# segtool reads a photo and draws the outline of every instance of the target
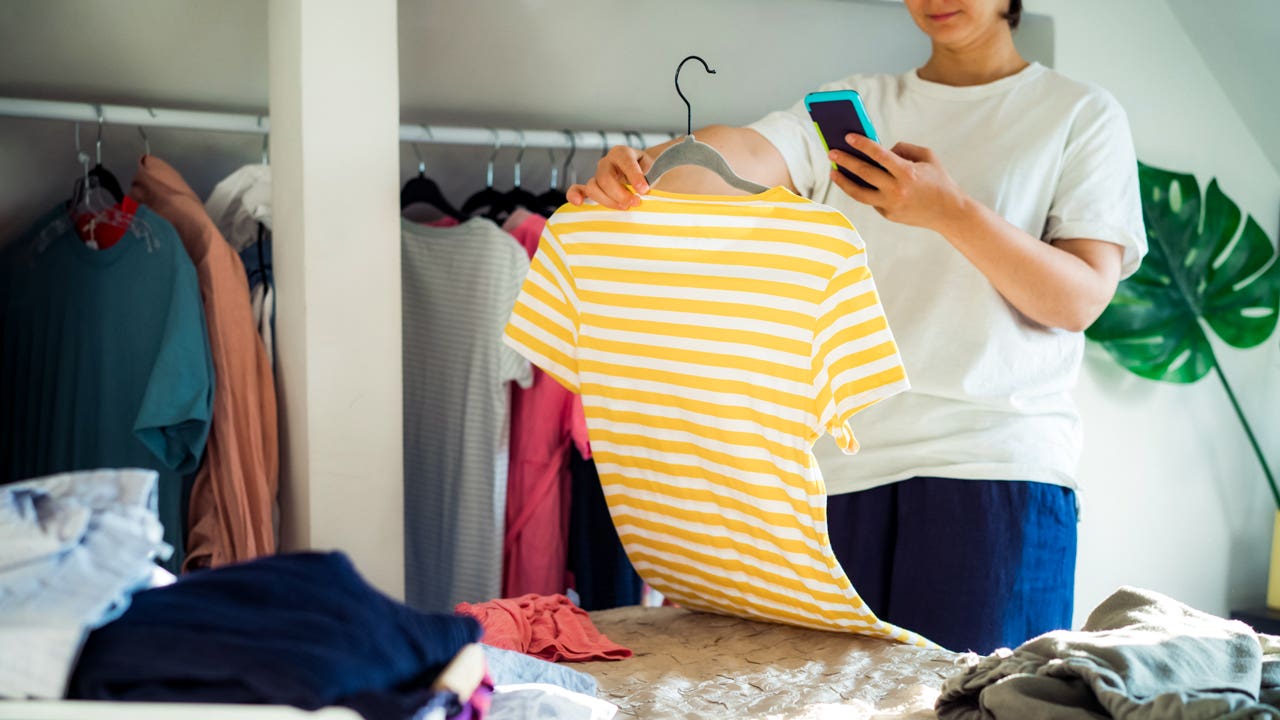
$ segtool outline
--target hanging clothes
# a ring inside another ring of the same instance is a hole
[[[205,210],[228,244],[237,252],[241,252],[258,240],[260,222],[269,232],[273,227],[271,171],[268,164],[255,164],[241,167],[218,183],[205,201]]]
[[[567,509],[570,491],[569,448],[573,443],[583,455],[590,456],[586,425],[580,399],[539,369],[533,368],[533,384],[527,389],[513,387],[511,399],[511,433],[504,544],[502,597],[516,597],[528,594],[551,595],[564,592],[567,587],[568,533]],[[542,216],[518,208],[502,226],[533,257],[546,222]]]
[[[214,567],[275,553],[275,537],[272,509],[277,493],[279,462],[276,395],[272,370],[253,320],[244,267],[204,209],[200,200],[174,168],[155,156],[142,157],[129,194],[173,224],[196,268],[217,381],[212,421],[204,461],[195,478],[188,507],[187,554],[183,569]]]
[[[242,167],[217,184],[205,203],[205,210],[227,242],[240,256],[248,282],[252,313],[270,368],[275,368],[274,321],[275,309],[274,275],[272,269],[272,199],[270,166],[263,164]]]
[[[486,601],[500,595],[502,550],[508,464],[510,382],[529,387],[533,379],[529,363],[501,342],[502,333],[529,265],[528,255],[510,236],[489,220],[474,218],[455,227],[431,227],[402,222],[403,382],[406,592],[408,604],[428,612],[450,612],[458,602]]]
[[[570,470],[571,478],[568,529],[568,549],[567,566],[571,585],[578,597],[578,605],[589,612],[641,604],[644,594],[644,584],[628,557],[611,518],[594,460],[582,455],[576,446],[570,452]]]
[[[158,471],[159,517],[164,526],[164,540],[176,549],[166,567],[179,570],[184,542],[181,523],[184,477],[197,471],[212,419],[215,379],[196,271],[172,225],[145,206],[138,207],[128,231],[110,249],[93,250],[81,240],[61,203],[0,254],[0,483],[69,471],[102,468],[148,468]]]
[[[505,336],[508,342],[569,388],[583,394],[593,453],[618,535],[643,578],[663,595],[686,607],[800,626],[856,632],[923,646],[928,640],[880,620],[866,607],[832,553],[826,530],[826,490],[810,448],[818,437],[829,432],[848,453],[858,449],[847,421],[853,414],[910,387],[868,267],[862,240],[840,213],[779,188],[744,197],[682,195],[653,191],[630,211],[609,211],[595,205],[565,206],[551,218]]]

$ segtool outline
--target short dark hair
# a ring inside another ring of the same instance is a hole
[[[1022,16],[1023,4],[1022,0],[1010,0],[1008,11],[1003,14],[1011,29],[1015,29],[1019,26]]]

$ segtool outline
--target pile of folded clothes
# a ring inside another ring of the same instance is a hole
[[[310,710],[343,705],[369,720],[520,718],[557,708],[558,716],[602,720],[612,717],[617,707],[596,698],[593,678],[523,653],[480,644],[482,624],[471,616],[423,614],[386,596],[368,584],[342,553],[299,553],[267,557],[174,578],[154,564],[168,553],[154,509],[156,473],[144,469],[71,473],[0,487],[0,697],[150,702],[282,704]],[[565,617],[555,601],[554,617]]]

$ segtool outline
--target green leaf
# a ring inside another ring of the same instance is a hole
[[[1139,179],[1149,251],[1139,271],[1120,284],[1110,306],[1085,334],[1099,343],[1123,366],[1145,378],[1177,383],[1196,382],[1216,366],[1205,325],[1231,346],[1246,348],[1260,344],[1274,332],[1280,311],[1280,269],[1272,243],[1251,216],[1243,223],[1240,209],[1213,180],[1202,197],[1196,177],[1139,164]]]

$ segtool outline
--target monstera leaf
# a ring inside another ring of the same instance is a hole
[[[1207,328],[1233,347],[1248,348],[1264,342],[1275,330],[1280,302],[1280,263],[1272,262],[1277,252],[1251,215],[1243,223],[1240,208],[1223,193],[1215,180],[1211,181],[1202,199],[1196,177],[1139,164],[1139,178],[1149,251],[1137,273],[1121,283],[1111,304],[1085,335],[1098,342],[1123,366],[1144,378],[1179,383],[1195,382],[1211,371],[1216,372],[1250,440],[1280,509],[1280,494],[1258,444],[1212,349]]]
[[[1139,164],[1139,173],[1149,252],[1138,272],[1120,285],[1109,307],[1086,333],[1089,338],[1101,343],[1118,362],[1137,374],[1150,379],[1184,383],[1198,381],[1216,365],[1205,324],[1233,347],[1248,348],[1267,340],[1276,326],[1280,292],[1280,273],[1268,266],[1276,252],[1268,238],[1251,216],[1241,225],[1241,211],[1212,180],[1202,201],[1197,181],[1192,175],[1175,173]]]

